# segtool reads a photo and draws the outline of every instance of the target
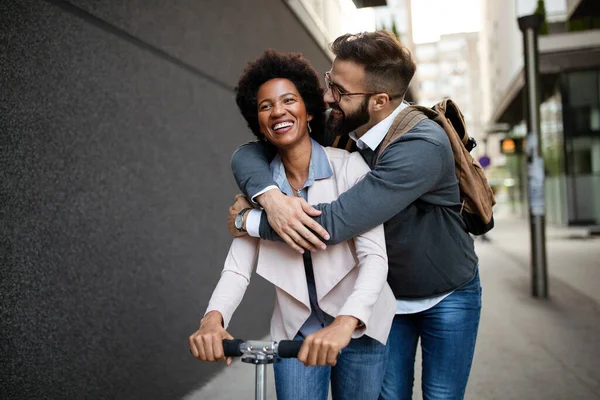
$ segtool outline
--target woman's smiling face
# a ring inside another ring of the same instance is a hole
[[[307,112],[305,104],[295,85],[290,80],[283,78],[276,78],[268,81],[261,85],[257,93],[258,117],[260,131],[265,135],[266,139],[279,148],[287,147],[296,143],[308,135],[308,122],[313,118]]]

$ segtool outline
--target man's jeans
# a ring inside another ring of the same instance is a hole
[[[424,400],[433,400],[442,399],[446,400],[463,399],[471,367],[480,317],[481,303],[481,288],[478,273],[474,279],[455,291],[431,309],[415,314],[397,315],[394,319],[388,342],[389,352],[388,366],[380,399],[385,400],[411,400],[414,375],[415,354],[419,336],[421,340],[422,356],[422,391]]]
[[[329,385],[331,379],[332,395],[333,400],[377,400],[381,391],[386,365],[388,347],[369,337],[363,335],[361,338],[351,340],[350,344],[342,350],[342,354],[338,356],[336,367],[324,366],[306,367],[296,359],[282,359],[274,364],[276,393],[278,400],[327,400]],[[295,340],[302,340],[302,336],[296,336]]]

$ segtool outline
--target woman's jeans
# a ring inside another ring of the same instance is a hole
[[[329,385],[331,379],[332,396],[333,400],[377,400],[380,393],[386,368],[388,347],[369,337],[364,335],[360,338],[351,340],[349,344],[337,358],[336,367],[320,366],[306,367],[295,358],[287,359],[282,359],[274,364],[275,381],[277,400],[327,400]],[[298,335],[293,340],[301,340],[304,338]]]
[[[455,291],[431,309],[416,314],[396,315],[388,340],[389,355],[384,384],[380,399],[385,400],[397,400],[412,399],[415,356],[418,339],[421,338],[422,358],[422,391],[424,400],[433,400],[442,399],[446,400],[463,399],[471,367],[480,317],[482,291],[478,274],[474,279]]]

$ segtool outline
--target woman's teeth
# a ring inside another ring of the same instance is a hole
[[[289,122],[284,122],[274,125],[273,130],[277,130],[288,127],[293,125],[293,122],[291,122],[287,121]]]

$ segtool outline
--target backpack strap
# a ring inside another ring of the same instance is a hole
[[[382,153],[388,146],[400,137],[411,130],[420,122],[431,117],[434,112],[433,110],[420,106],[412,105],[407,107],[398,114],[383,140],[380,146],[375,165],[377,164]]]
[[[332,144],[331,143],[331,147],[337,148],[344,149],[349,152],[354,152],[356,149],[355,142],[347,135],[348,134],[344,135],[341,134],[336,136]]]

